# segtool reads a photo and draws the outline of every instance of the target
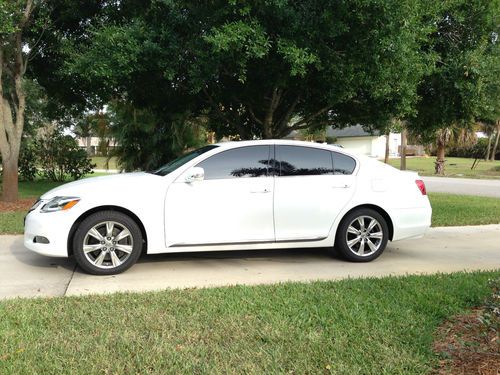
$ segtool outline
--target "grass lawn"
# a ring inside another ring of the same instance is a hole
[[[110,158],[108,167],[106,168],[106,163],[107,157],[97,156],[95,156],[91,158],[93,164],[97,164],[96,165],[95,169],[118,169],[116,161],[116,157],[114,157]]]
[[[488,197],[481,197],[465,195],[459,195],[443,193],[429,193],[429,198],[433,209],[432,226],[453,226],[472,225],[495,224],[500,223],[500,199]]]
[[[481,160],[478,165],[474,170],[470,169],[474,160],[475,159],[464,158],[448,157],[445,167],[445,176],[450,177],[477,178],[500,178],[500,161],[488,162]],[[421,175],[434,176],[434,165],[435,157],[413,157],[411,158],[407,158],[407,169],[417,171]],[[400,158],[395,158],[388,162],[393,166],[399,169],[400,163]]]
[[[424,374],[437,364],[438,356],[432,352],[433,336],[438,326],[447,318],[481,304],[489,292],[487,279],[500,276],[500,272],[491,272],[340,281],[336,282],[290,283],[265,286],[243,286],[207,289],[173,290],[151,293],[41,299],[19,299],[0,302],[0,373],[80,373],[181,373],[190,374],[213,373],[278,373],[393,374]]]

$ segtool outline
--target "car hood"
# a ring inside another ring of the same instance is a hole
[[[106,176],[94,177],[86,178],[65,184],[57,187],[47,192],[41,196],[41,199],[50,199],[57,196],[75,196],[82,197],[97,194],[107,194],[105,193],[120,194],[129,193],[133,191],[143,193],[150,188],[157,186],[158,182],[162,180],[161,176],[143,172],[135,172],[133,173],[123,173]]]

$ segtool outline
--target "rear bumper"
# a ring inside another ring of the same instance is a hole
[[[417,208],[397,209],[391,210],[390,215],[393,222],[394,231],[392,240],[396,241],[409,238],[417,238],[422,237],[431,226],[432,209],[429,203],[427,206]]]

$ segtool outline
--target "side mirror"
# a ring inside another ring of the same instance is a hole
[[[197,181],[203,181],[204,179],[204,169],[200,167],[191,167],[185,174],[185,182],[189,183]]]

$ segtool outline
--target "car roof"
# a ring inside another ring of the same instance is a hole
[[[226,149],[238,147],[250,146],[261,145],[286,145],[295,146],[312,147],[322,149],[333,150],[342,152],[350,155],[350,153],[343,150],[343,148],[331,144],[310,142],[294,140],[270,139],[266,140],[259,140],[237,141],[232,141],[222,142],[216,143],[216,145]]]

